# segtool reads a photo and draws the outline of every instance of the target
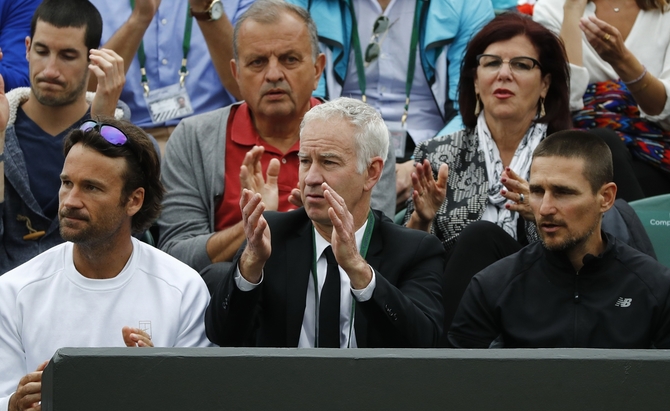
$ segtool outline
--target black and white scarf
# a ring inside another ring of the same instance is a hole
[[[494,222],[517,240],[517,225],[518,213],[507,210],[504,205],[508,200],[499,193],[504,187],[500,180],[504,169],[498,148],[492,137],[482,111],[478,118],[478,128],[479,148],[484,154],[489,185],[488,190],[488,203],[482,217],[483,220]],[[541,140],[545,138],[547,130],[547,125],[543,123],[532,123],[516,150],[509,167],[524,179],[528,180],[533,152]]]

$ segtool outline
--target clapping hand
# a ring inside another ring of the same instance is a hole
[[[430,232],[432,222],[436,214],[446,197],[448,173],[448,164],[441,164],[438,173],[437,180],[435,180],[429,160],[425,160],[415,165],[415,169],[412,175],[412,181],[413,187],[412,198],[414,205],[414,210],[407,225],[408,227],[428,232]]]

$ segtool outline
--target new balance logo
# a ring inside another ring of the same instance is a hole
[[[616,303],[615,302],[615,307],[620,307],[625,308],[630,306],[632,301],[632,298],[627,298],[619,297]]]

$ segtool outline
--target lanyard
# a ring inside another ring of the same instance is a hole
[[[316,254],[316,250],[315,229],[313,229],[313,251],[314,257],[313,261],[312,274],[314,286],[315,306],[315,347],[319,347],[319,315],[320,299],[318,289],[317,266],[318,257]],[[366,228],[361,243],[360,255],[364,258],[366,257],[369,246],[374,225],[374,215],[371,209],[368,215]],[[353,325],[355,314],[355,298],[352,297],[352,301],[350,314],[349,335],[349,340],[347,344],[347,348],[350,348]]]
[[[406,99],[404,107],[404,112],[401,120],[404,127],[408,115],[408,111],[410,100],[410,95],[415,71],[416,61],[416,52],[418,43],[420,15],[422,9],[421,5],[424,0],[416,0],[416,4],[410,44],[409,58],[407,72],[406,85],[405,89],[406,93]],[[359,85],[362,95],[362,101],[366,103],[366,81],[360,39],[358,31],[357,20],[353,4],[353,0],[346,0],[352,19],[352,39],[354,51],[357,76]]]
[[[192,18],[189,4],[187,4],[187,9],[182,48],[183,52],[182,64],[178,73],[180,77],[179,81],[181,87],[184,87],[185,78],[189,73],[187,69],[187,58],[190,48],[192,25]],[[140,43],[137,54],[140,66],[141,78],[141,83],[144,90],[145,96],[148,96],[150,90],[149,83],[146,72],[146,56],[144,48],[143,39]],[[134,9],[135,5],[135,0],[130,0],[131,9]]]

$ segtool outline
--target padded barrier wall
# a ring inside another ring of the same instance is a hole
[[[418,350],[368,349],[340,350],[336,349],[184,348],[179,349],[101,348],[64,348],[57,352],[44,372],[42,407],[44,411],[110,410],[476,410],[670,410],[670,352],[658,350],[534,349],[463,350],[433,349]]]

